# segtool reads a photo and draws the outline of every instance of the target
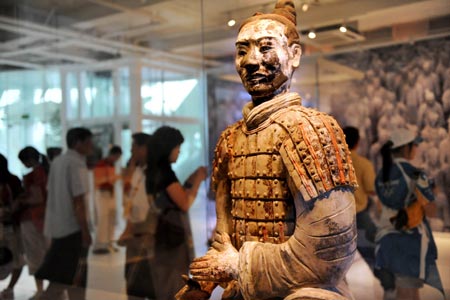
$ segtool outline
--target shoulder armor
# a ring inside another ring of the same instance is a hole
[[[280,153],[291,177],[296,187],[301,193],[305,201],[326,196],[326,193],[337,187],[357,187],[356,178],[347,144],[346,144],[344,135],[336,120],[327,114],[311,109],[300,106],[273,117],[273,121],[278,124],[286,130],[288,138],[283,141],[283,145],[280,149]]]
[[[238,128],[242,126],[243,122],[241,119],[240,121],[228,126],[221,134],[216,145],[214,153],[213,168],[211,180],[211,187],[213,191],[215,191],[218,183],[221,179],[226,178],[228,171],[227,167],[229,158],[231,156],[232,152],[231,146],[235,137],[235,133],[237,132]]]

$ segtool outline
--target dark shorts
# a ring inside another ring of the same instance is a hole
[[[65,237],[52,239],[50,247],[46,254],[43,262],[35,274],[35,277],[39,279],[45,279],[50,281],[68,285],[86,286],[87,262],[88,249],[83,248],[81,232],[76,232]],[[75,274],[80,279],[79,282],[74,283]]]

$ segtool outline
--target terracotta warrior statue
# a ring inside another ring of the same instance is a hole
[[[269,14],[256,14],[241,25],[236,43],[235,65],[245,87],[253,99],[243,109],[243,119],[228,127],[221,135],[216,148],[213,167],[212,184],[216,194],[217,216],[217,226],[213,244],[205,256],[195,259],[191,265],[191,273],[193,277],[178,295],[178,299],[192,299],[188,292],[197,293],[199,289],[210,292],[214,282],[224,287],[223,299],[244,299],[249,300],[272,299],[349,299],[351,296],[343,281],[356,249],[355,207],[353,193],[356,181],[350,155],[341,129],[333,118],[323,113],[302,106],[300,95],[288,92],[294,70],[300,65],[301,50],[293,1],[278,1],[273,12]]]

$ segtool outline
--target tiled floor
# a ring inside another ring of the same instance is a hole
[[[88,300],[127,300],[124,291],[123,269],[124,251],[122,247],[119,252],[112,254],[100,256],[90,256],[89,274],[88,277],[89,283]],[[347,276],[347,280],[356,300],[375,300],[382,299],[382,291],[378,282],[372,275],[367,265],[358,254]],[[435,238],[438,245],[439,256],[438,265],[447,295],[450,295],[450,233],[435,233]],[[33,294],[35,289],[33,279],[28,275],[25,269],[15,289],[15,299],[20,300],[26,300]],[[439,293],[430,287],[426,287],[421,290],[421,300],[439,300],[443,299]],[[218,289],[213,295],[212,300],[220,299],[220,292]],[[0,282],[0,288],[2,289],[6,286],[9,279]],[[205,248],[202,244],[201,247]]]

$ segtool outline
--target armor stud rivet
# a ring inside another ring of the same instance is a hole
[[[268,218],[269,216],[268,212],[267,214],[266,212],[265,217]]]
[[[275,201],[274,204],[277,208],[279,204],[278,201]],[[278,194],[277,192],[276,195]]]
[[[262,238],[259,239],[260,242],[264,242],[264,239]]]
[[[259,232],[259,235],[262,235],[263,233],[261,229]]]
[[[250,213],[246,213],[246,216],[249,217],[250,217]]]
[[[277,232],[275,232],[275,236],[278,236],[280,234]]]
[[[239,234],[243,235],[245,233],[242,231],[243,230],[239,231]]]

